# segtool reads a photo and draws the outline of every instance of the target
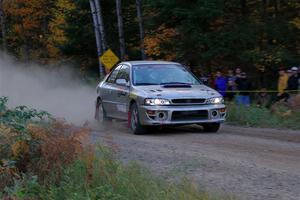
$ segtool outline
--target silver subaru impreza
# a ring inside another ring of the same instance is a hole
[[[128,120],[128,125],[134,134],[144,134],[150,126],[200,124],[206,132],[218,132],[220,125],[225,120],[226,110],[222,96],[216,91],[202,84],[187,68],[180,64],[173,62],[151,61],[131,61],[121,63],[111,71],[97,87],[96,114],[95,116],[98,120],[102,109],[102,121],[106,121],[114,118],[119,119]]]

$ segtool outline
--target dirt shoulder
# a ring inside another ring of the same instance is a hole
[[[300,143],[300,130],[279,129],[265,128],[261,128],[245,127],[229,125],[223,125],[223,130],[226,130],[226,132],[230,132],[230,134],[234,134],[247,136],[252,137],[257,137],[269,139],[273,139],[282,141],[295,142]]]
[[[202,185],[212,192],[217,193],[221,196],[225,194],[233,195],[240,199],[299,199],[300,195],[300,133],[296,131],[287,131],[272,129],[245,128],[225,125],[218,134],[213,134],[203,133],[199,127],[195,126],[190,126],[173,129],[164,129],[158,132],[154,131],[148,135],[138,136],[132,135],[128,130],[125,123],[115,123],[105,127],[101,126],[94,126],[93,141],[101,140],[118,147],[119,151],[118,156],[125,162],[136,161],[146,166],[159,175],[167,179],[176,180],[186,176]]]

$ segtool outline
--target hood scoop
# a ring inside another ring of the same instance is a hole
[[[169,83],[165,84],[162,84],[162,87],[167,88],[190,88],[193,87],[189,84],[183,83],[172,83],[168,84]]]
[[[153,89],[149,90],[154,93],[158,92],[162,92],[162,90],[160,89],[153,90],[155,89]]]

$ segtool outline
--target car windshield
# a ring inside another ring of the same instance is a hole
[[[181,65],[171,64],[148,64],[143,65],[139,65],[133,66],[133,84],[136,85],[156,85],[177,84],[199,85],[200,83],[191,73],[182,66]]]

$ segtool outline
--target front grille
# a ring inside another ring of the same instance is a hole
[[[172,99],[172,103],[177,104],[201,104],[205,103],[206,99],[202,98],[198,98],[194,99]]]
[[[174,111],[172,114],[172,121],[181,121],[198,120],[203,120],[208,119],[208,111],[206,110],[198,110],[194,111]]]

